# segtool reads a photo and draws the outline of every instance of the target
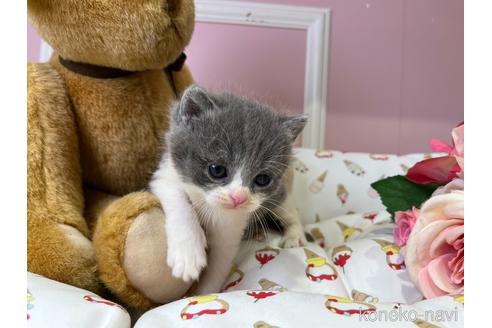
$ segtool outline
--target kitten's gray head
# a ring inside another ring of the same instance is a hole
[[[282,201],[285,195],[284,174],[291,160],[293,143],[308,119],[304,116],[289,117],[275,112],[265,105],[230,94],[214,95],[209,93],[197,86],[191,86],[185,91],[179,104],[173,109],[171,128],[168,137],[168,145],[172,161],[188,190],[196,198],[204,200],[210,207],[228,213],[251,213],[262,205],[270,207]]]

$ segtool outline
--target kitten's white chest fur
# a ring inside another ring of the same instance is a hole
[[[168,252],[167,263],[172,269],[173,276],[189,281],[198,279],[201,273],[196,292],[200,294],[219,292],[226,278],[233,260],[236,255],[250,216],[250,212],[233,212],[221,213],[207,203],[201,190],[192,184],[183,182],[168,156],[165,156],[150,185],[150,189],[160,200],[166,216],[166,230],[168,242]],[[284,220],[285,232],[280,246],[289,247],[296,247],[306,243],[298,215],[289,193],[282,205],[276,210],[276,214]],[[240,184],[240,179],[236,176],[231,185]],[[205,232],[202,227],[206,228]]]

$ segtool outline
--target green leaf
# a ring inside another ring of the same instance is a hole
[[[379,193],[383,204],[386,206],[388,212],[394,217],[394,213],[397,211],[405,211],[410,209],[414,206],[420,208],[421,204],[429,198],[439,185],[437,184],[418,184],[411,181],[402,175],[398,175],[377,181],[370,185]]]

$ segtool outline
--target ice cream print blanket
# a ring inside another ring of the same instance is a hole
[[[393,241],[394,225],[388,212],[384,210],[376,190],[371,188],[371,183],[387,176],[403,174],[418,161],[438,155],[422,154],[399,156],[379,154],[345,153],[333,151],[315,151],[307,149],[296,149],[294,189],[297,208],[302,217],[308,244],[302,247],[283,249],[279,247],[280,235],[270,234],[244,243],[233,265],[220,293],[182,299],[147,312],[137,322],[136,327],[172,326],[177,327],[408,327],[463,327],[464,298],[462,294],[449,295],[426,299],[411,280],[401,248]]]
[[[463,327],[464,295],[452,295],[426,300],[410,280],[397,246],[392,243],[392,224],[385,222],[386,213],[380,212],[374,221],[368,221],[363,214],[353,214],[338,218],[336,222],[326,221],[306,226],[306,231],[316,230],[325,237],[325,247],[321,247],[318,241],[309,242],[307,246],[299,248],[281,249],[274,246],[278,241],[274,235],[268,242],[255,242],[251,245],[245,245],[232,268],[221,293],[183,299],[160,307],[144,314],[137,323],[136,327],[155,327],[161,325],[176,327],[320,327],[327,326],[340,327]],[[339,222],[347,229],[360,226],[361,233],[344,238]],[[339,245],[329,247],[326,243],[330,240],[340,241]]]

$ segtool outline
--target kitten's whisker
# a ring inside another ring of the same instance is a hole
[[[263,217],[258,216],[257,212],[253,212],[253,213],[255,217],[258,221],[260,224],[264,234],[266,240],[267,237],[268,239],[268,233],[267,229],[268,230],[266,225],[264,225],[262,218]]]
[[[266,204],[270,204],[281,209],[282,210],[287,214],[289,213],[285,208],[280,205],[283,203],[279,202],[278,202],[274,200],[269,200],[265,201]]]
[[[260,205],[260,208],[266,210],[273,216],[280,221],[280,223],[286,224],[288,223],[284,218],[280,216],[272,210],[266,207],[267,206]]]
[[[265,160],[265,163],[269,163],[282,166],[287,168],[290,166],[287,164],[271,160],[267,160],[266,162]]]

